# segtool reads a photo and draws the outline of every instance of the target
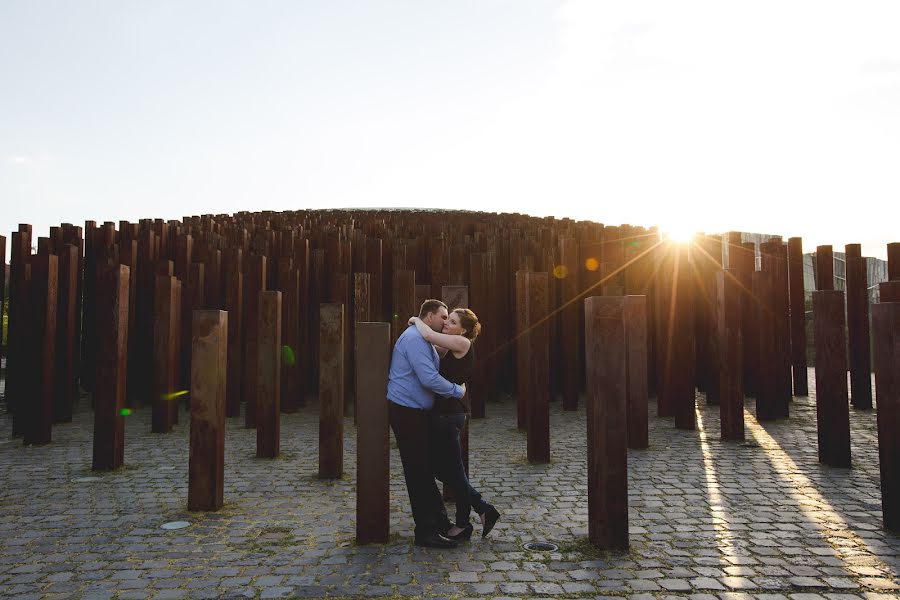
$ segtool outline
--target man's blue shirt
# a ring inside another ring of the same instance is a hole
[[[439,374],[439,357],[432,345],[424,339],[415,326],[410,326],[400,335],[393,350],[386,396],[390,401],[402,406],[427,410],[433,408],[433,394],[460,399],[464,394],[462,387],[447,380]]]

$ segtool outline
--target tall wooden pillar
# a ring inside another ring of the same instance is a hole
[[[300,405],[299,368],[297,357],[299,350],[299,273],[293,266],[292,259],[282,259],[277,260],[277,287],[282,293],[282,354],[281,377],[281,411],[288,413],[296,412]]]
[[[866,259],[862,257],[860,244],[849,244],[845,246],[846,272],[846,288],[848,343],[848,353],[850,373],[850,400],[855,408],[865,410],[872,409],[871,360],[869,326],[869,308]]]
[[[561,322],[560,339],[561,346],[560,351],[563,367],[561,371],[561,384],[563,410],[577,410],[580,377],[579,356],[581,345],[581,333],[579,325],[579,314],[580,302],[575,301],[579,291],[579,273],[577,240],[572,237],[562,237],[560,241],[560,266],[558,274],[560,282],[561,304],[560,318]]]
[[[258,360],[259,302],[260,293],[266,290],[267,272],[267,260],[265,256],[254,255],[249,257],[246,274],[244,281],[244,293],[243,302],[244,306],[245,358],[243,378],[245,407],[245,428],[256,428],[256,407],[258,395],[258,389],[257,364]]]
[[[815,365],[816,381],[816,402],[819,461],[832,466],[849,467],[851,461],[847,377],[847,363],[843,292],[838,290],[821,290],[813,293],[816,355]]]
[[[816,268],[815,272],[816,290],[834,290],[834,275],[833,252],[831,245],[819,245],[816,250],[815,262]]]
[[[647,448],[649,444],[648,405],[647,348],[646,296],[640,295],[624,296],[623,317],[625,325],[626,361],[626,382],[627,392],[626,417],[628,434],[627,441],[629,448]]]
[[[742,321],[741,299],[742,295],[741,282],[735,269],[720,270],[716,275],[717,320],[715,329],[716,343],[714,351],[717,355],[717,361],[720,397],[720,418],[721,440],[743,440],[745,435],[744,422],[744,397],[742,381],[743,371],[743,346],[741,325]]]
[[[59,250],[58,265],[58,291],[56,333],[57,333],[54,384],[54,396],[53,421],[59,423],[72,421],[73,407],[78,397],[78,384],[75,360],[75,352],[78,342],[76,335],[76,322],[78,318],[76,311],[77,278],[78,274],[78,247],[71,244],[66,244]]]
[[[788,239],[788,266],[790,311],[791,357],[793,380],[793,396],[808,396],[808,381],[807,370],[806,341],[805,296],[803,266],[802,237],[793,237]]]
[[[524,303],[529,334],[528,373],[531,390],[528,407],[527,456],[529,462],[550,462],[549,413],[549,325],[548,321],[549,307],[549,275],[545,272],[527,274],[525,278],[526,296]]]
[[[92,469],[97,470],[111,470],[122,466],[124,462],[124,416],[127,369],[128,330],[130,271],[126,265],[101,267],[98,273],[96,290],[98,339],[96,351],[97,371],[94,394],[94,436]]]
[[[225,284],[226,290],[226,303],[228,334],[226,399],[226,417],[240,417],[242,394],[243,358],[243,274],[238,271],[227,275]]]
[[[257,318],[258,323],[256,383],[257,395],[255,406],[256,411],[257,457],[274,458],[280,454],[280,417],[281,371],[282,293],[277,291],[262,291],[259,295]]]
[[[588,520],[589,538],[592,544],[603,549],[626,550],[629,544],[627,474],[627,352],[625,309],[625,298],[594,296],[585,299],[586,404],[587,410],[588,492]]]
[[[375,543],[387,543],[389,537],[390,459],[388,413],[386,394],[391,352],[390,324],[385,322],[373,322],[357,321],[356,326],[356,405],[358,417],[357,442],[356,539],[358,544]]]
[[[344,340],[344,306],[340,304],[322,304],[320,308],[320,332],[319,345],[320,349],[319,386],[320,413],[319,432],[319,479],[337,479],[343,475],[343,412],[344,360],[343,348]]]
[[[180,292],[178,279],[169,275],[158,275],[156,281],[154,304],[154,344],[153,348],[154,366],[154,385],[152,419],[152,433],[166,433],[172,430],[177,410],[177,398],[175,397],[178,367],[177,353],[180,336],[178,325],[178,313],[180,309]]]
[[[694,312],[695,297],[693,276],[689,256],[689,246],[681,245],[676,250],[671,313],[672,320],[669,324],[669,329],[672,333],[670,341],[671,350],[668,377],[671,403],[676,427],[683,429],[694,429],[696,425],[695,403],[696,355],[695,347]]]
[[[896,532],[900,530],[900,302],[882,303],[872,305],[872,328],[874,335],[874,365],[876,384],[878,443],[883,520],[885,529]]]
[[[18,364],[26,370],[23,382],[27,384],[21,391],[27,390],[28,395],[20,398],[19,408],[24,414],[23,442],[27,445],[50,444],[52,436],[56,334],[58,274],[58,257],[47,254],[31,257],[31,280],[28,286],[27,312],[28,317],[25,331],[27,335],[25,360]]]
[[[392,347],[400,335],[406,329],[408,320],[412,316],[418,316],[420,306],[415,306],[415,271],[397,268],[393,273],[392,295],[394,303],[392,319]]]

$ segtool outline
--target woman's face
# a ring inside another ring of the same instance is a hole
[[[449,335],[461,335],[464,333],[464,329],[461,324],[460,318],[458,313],[452,312],[443,326],[442,332]]]

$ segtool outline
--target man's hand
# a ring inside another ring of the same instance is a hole
[[[464,383],[460,384],[463,390],[463,396],[465,396],[466,392],[466,385],[467,384]]]

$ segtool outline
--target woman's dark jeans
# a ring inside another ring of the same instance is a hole
[[[473,507],[477,514],[484,513],[488,505],[483,501],[480,493],[471,486],[465,471],[460,444],[460,433],[465,424],[466,418],[465,413],[445,413],[430,411],[429,416],[431,454],[433,458],[435,475],[453,490],[456,501],[456,526],[462,528],[468,526],[470,512]]]

